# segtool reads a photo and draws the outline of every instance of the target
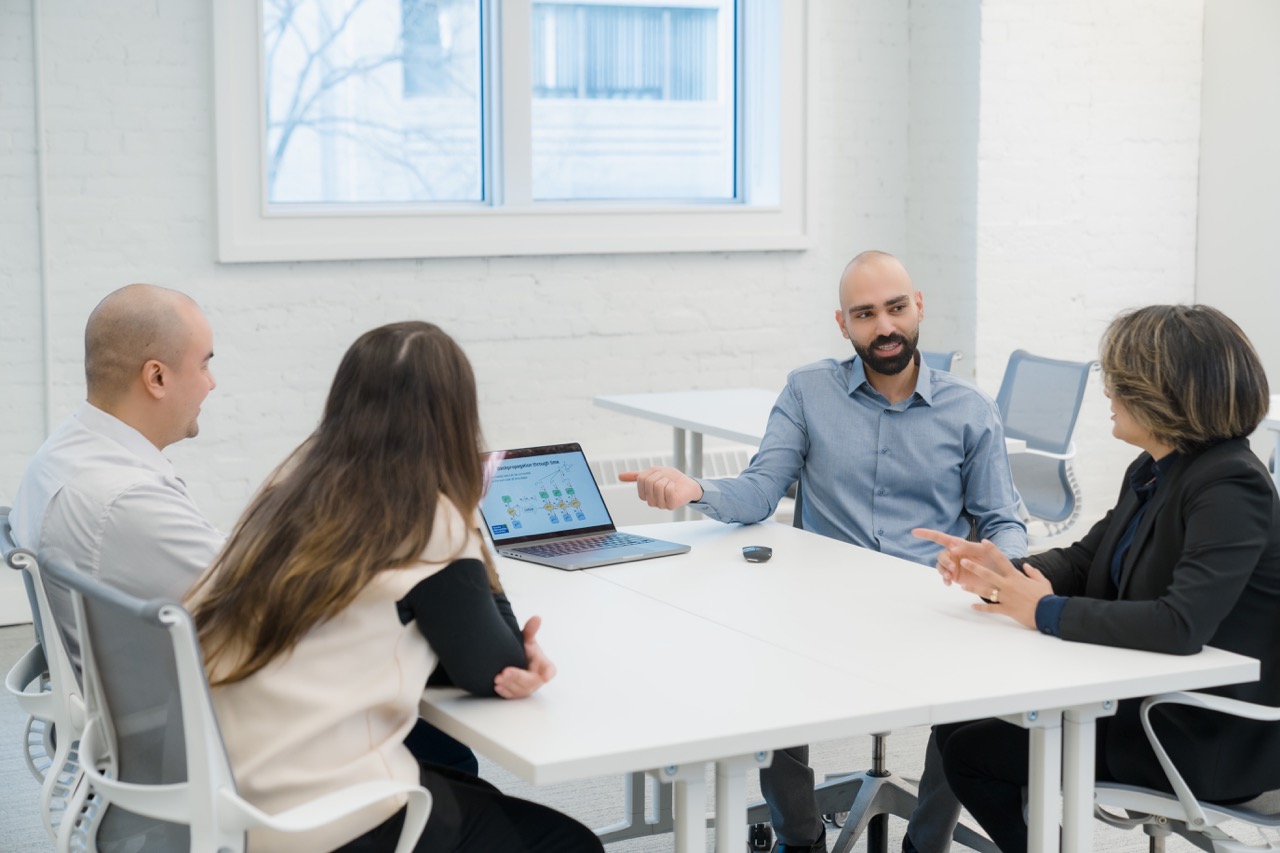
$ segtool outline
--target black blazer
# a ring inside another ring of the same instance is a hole
[[[1110,565],[1114,550],[1139,505],[1129,483],[1131,473],[1149,457],[1144,452],[1126,472],[1118,504],[1079,543],[1020,560],[1045,572],[1057,594],[1071,596],[1062,613],[1060,632],[1063,639],[1175,654],[1194,654],[1207,644],[1261,660],[1260,681],[1203,691],[1280,707],[1280,503],[1271,477],[1242,438],[1181,455],[1161,482],[1125,556],[1118,586],[1111,579]],[[1152,714],[1157,734],[1196,795],[1207,800],[1235,800],[1280,787],[1280,724],[1248,721],[1198,709],[1163,705]],[[1139,699],[1122,702],[1116,716],[1099,722],[1100,761],[1116,780],[1164,789],[1170,789],[1142,730],[1138,713]]]

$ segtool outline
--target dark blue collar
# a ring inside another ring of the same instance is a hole
[[[1148,456],[1131,474],[1130,485],[1140,502],[1146,502],[1155,492],[1160,482],[1172,468],[1179,457],[1178,451],[1173,451],[1157,461]]]

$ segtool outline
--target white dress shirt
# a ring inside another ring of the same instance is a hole
[[[140,597],[180,600],[220,550],[226,537],[204,518],[170,463],[142,433],[86,402],[57,426],[31,460],[20,482],[10,517],[15,544],[35,552],[42,563],[58,556],[106,583]],[[74,624],[69,601],[55,594],[49,601],[55,620],[64,625]],[[78,666],[78,649],[68,649]]]

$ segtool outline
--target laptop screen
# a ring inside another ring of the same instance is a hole
[[[580,446],[573,443],[488,453],[486,457],[489,485],[481,504],[481,512],[495,544],[508,545],[577,534],[611,532],[614,526]]]

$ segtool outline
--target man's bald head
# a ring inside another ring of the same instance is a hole
[[[847,264],[842,273],[840,280],[841,285],[855,275],[874,268],[881,269],[891,269],[895,272],[900,271],[903,277],[910,281],[904,266],[893,254],[879,250],[867,250],[858,254]]]
[[[149,284],[130,284],[113,292],[103,299],[90,315],[85,332],[85,369],[89,400],[97,405],[111,405],[118,401],[138,378],[144,364],[153,359],[168,365],[178,365],[192,333],[189,319],[192,310],[200,311],[192,299],[177,291]]]

